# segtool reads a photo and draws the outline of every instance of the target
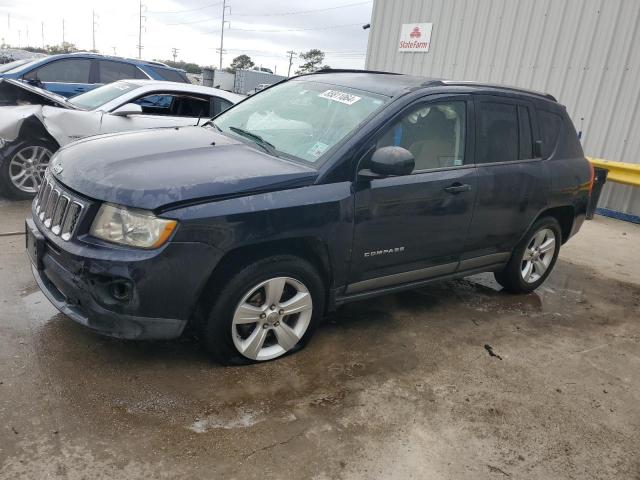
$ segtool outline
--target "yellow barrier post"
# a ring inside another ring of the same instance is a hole
[[[640,186],[640,164],[635,164],[623,162],[611,161],[597,158],[587,157],[593,166],[605,169],[608,171],[607,180],[627,185]]]

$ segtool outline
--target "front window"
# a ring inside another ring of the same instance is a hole
[[[43,82],[78,83],[89,84],[89,80],[91,65],[91,60],[87,59],[64,59],[50,62],[25,74],[24,78],[28,80],[37,80]]]
[[[139,87],[138,85],[126,82],[115,82],[92,90],[76,96],[69,100],[70,103],[82,109],[89,110],[94,110],[111,101]]]
[[[341,86],[302,81],[292,81],[271,88],[245,101],[217,117],[214,124],[226,134],[248,141],[270,145],[275,153],[314,164],[321,163],[324,154],[348,136],[359,125],[388,101],[388,97]]]

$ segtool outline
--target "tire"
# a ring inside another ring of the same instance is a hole
[[[49,143],[38,140],[27,140],[8,145],[0,154],[0,193],[9,198],[18,200],[33,198],[36,194],[52,155],[58,149]],[[25,171],[25,175],[19,176],[20,171]],[[12,178],[18,177],[18,180],[12,180]]]
[[[225,365],[242,365],[277,359],[299,350],[310,340],[323,315],[325,300],[325,289],[321,277],[313,266],[301,258],[290,255],[275,255],[254,262],[243,267],[228,280],[217,295],[203,325],[203,340],[207,348],[217,361]],[[286,310],[297,306],[298,310],[288,315]],[[295,305],[290,301],[296,297]],[[280,285],[282,294],[278,296]]]
[[[539,287],[546,279],[551,272],[556,262],[559,253],[562,236],[560,225],[554,217],[543,217],[534,224],[514,250],[510,259],[505,268],[501,271],[494,273],[496,281],[507,291],[513,293],[529,293]]]

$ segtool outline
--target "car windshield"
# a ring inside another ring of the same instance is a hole
[[[17,60],[0,66],[0,73],[16,73],[20,72],[24,69],[29,67],[32,63],[33,64],[39,63],[38,62],[43,59],[25,59],[21,60]]]
[[[21,59],[23,60],[18,60],[12,61],[8,63],[0,65],[0,73],[5,73],[32,61],[32,59]]]
[[[382,107],[390,98],[346,87],[305,81],[291,81],[273,87],[245,101],[216,117],[214,125],[225,133],[247,141],[253,141],[261,146],[268,145],[275,153],[314,164],[319,164],[324,154],[346,137],[374,112]]]
[[[139,85],[122,81],[108,84],[78,95],[70,99],[69,102],[75,106],[87,110],[94,110],[111,101],[135,89],[140,88]]]

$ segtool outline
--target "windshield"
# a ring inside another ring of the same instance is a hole
[[[10,71],[14,69],[15,68],[22,66],[34,60],[32,59],[21,59],[23,60],[18,60],[12,61],[8,63],[0,65],[0,73],[5,73]]]
[[[109,84],[108,84],[78,95],[70,99],[69,103],[86,110],[94,110],[111,101],[135,89],[139,88],[139,85],[121,81]]]
[[[263,145],[267,144],[272,147],[276,154],[281,153],[308,163],[320,163],[322,155],[349,135],[360,124],[374,112],[382,107],[390,99],[386,97],[345,87],[304,81],[291,81],[266,90],[216,117],[214,125],[227,134]]]
[[[41,59],[25,59],[23,60],[17,60],[0,66],[0,73],[17,73],[28,67],[32,64],[38,63]]]

